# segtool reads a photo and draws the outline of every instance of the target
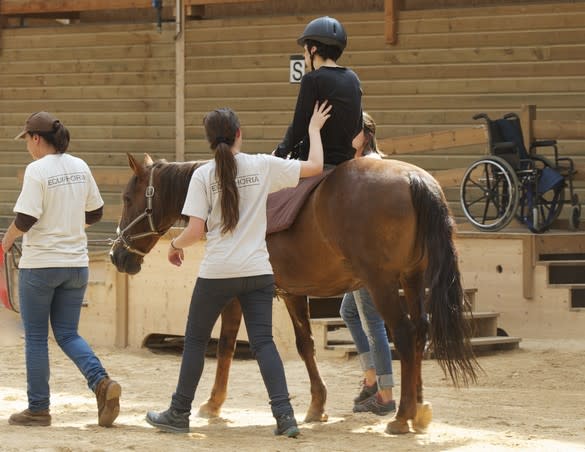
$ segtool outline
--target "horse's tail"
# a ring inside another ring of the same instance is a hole
[[[412,172],[410,176],[410,186],[412,202],[416,213],[416,243],[421,245],[428,261],[425,279],[429,291],[427,310],[430,316],[430,344],[434,355],[446,375],[447,371],[456,387],[461,383],[466,385],[477,380],[476,370],[480,368],[474,356],[470,342],[470,324],[464,317],[464,312],[471,309],[465,297],[458,266],[456,250],[454,244],[454,222],[440,186],[429,174]]]

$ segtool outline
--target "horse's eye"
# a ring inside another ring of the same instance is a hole
[[[131,204],[131,200],[130,196],[126,195],[123,195],[123,201],[125,205],[129,206]]]

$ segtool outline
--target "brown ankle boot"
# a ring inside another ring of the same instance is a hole
[[[116,381],[112,380],[108,377],[104,377],[97,385],[95,391],[98,408],[98,425],[105,427],[111,427],[114,421],[117,417],[119,413],[119,399],[121,395],[121,386]]]
[[[51,416],[48,409],[40,411],[31,411],[27,409],[19,413],[12,414],[9,419],[9,424],[13,425],[28,426],[51,426]]]

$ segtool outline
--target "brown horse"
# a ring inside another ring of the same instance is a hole
[[[475,380],[478,367],[470,347],[468,325],[463,315],[468,306],[464,299],[453,238],[453,221],[440,186],[426,171],[407,163],[389,160],[357,159],[338,166],[312,193],[292,226],[287,230],[269,235],[267,242],[277,287],[281,290],[295,330],[297,348],[306,365],[311,383],[311,401],[305,421],[322,421],[327,419],[325,412],[326,388],[318,370],[310,327],[307,295],[324,297],[333,296],[365,286],[390,330],[401,360],[401,396],[398,412],[386,429],[391,433],[408,433],[410,420],[415,430],[425,430],[431,418],[430,406],[423,402],[421,363],[428,337],[434,355],[456,385]],[[168,229],[179,220],[191,175],[201,162],[180,163],[154,162],[147,156],[142,164],[129,154],[129,163],[134,173],[123,194],[124,206],[117,237],[109,255],[119,271],[134,274],[139,271],[144,257]],[[241,318],[239,303],[235,299],[223,312],[215,384],[208,401],[200,407],[200,415],[217,416],[226,397],[227,380]],[[406,304],[399,300],[399,287],[404,290]],[[429,291],[425,298],[425,286]]]

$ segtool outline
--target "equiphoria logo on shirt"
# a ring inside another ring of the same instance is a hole
[[[86,182],[86,174],[81,172],[76,173],[72,173],[53,176],[48,178],[48,188],[53,188],[58,186],[67,185],[77,184]]]
[[[236,183],[239,190],[246,187],[260,184],[260,179],[258,174],[253,174],[251,175],[246,175],[240,176],[236,178]],[[211,183],[211,190],[214,195],[220,191],[221,191],[221,187],[218,182]]]

